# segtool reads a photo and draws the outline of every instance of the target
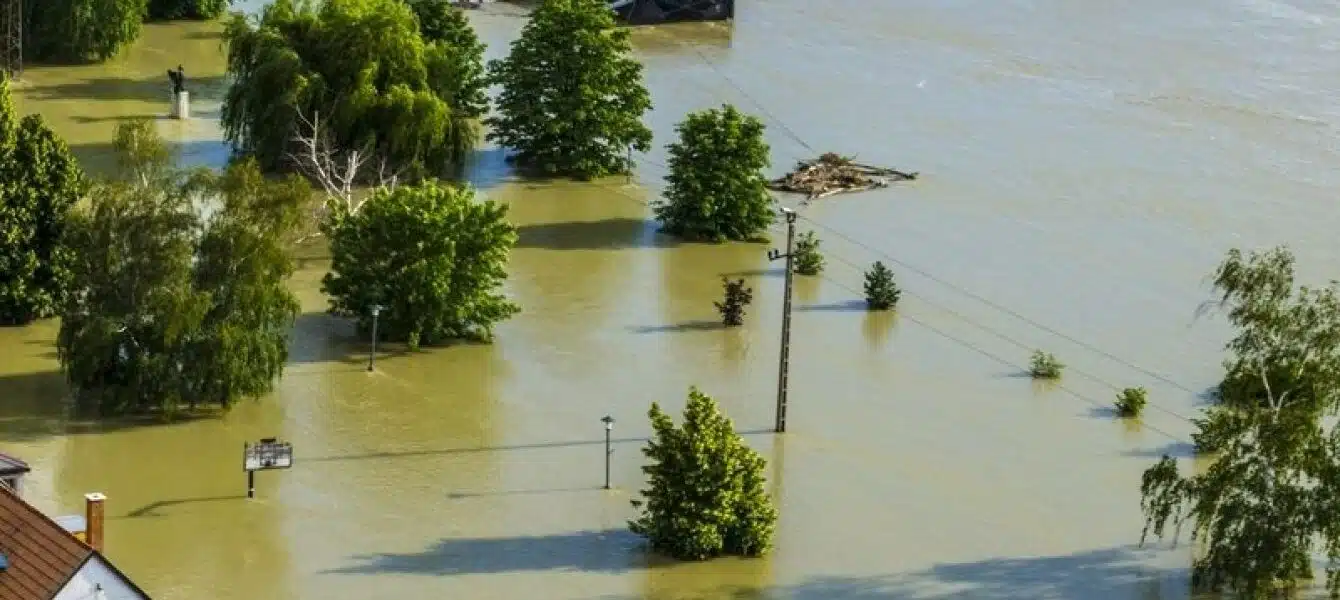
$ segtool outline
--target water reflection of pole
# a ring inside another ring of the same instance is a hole
[[[376,350],[379,315],[383,307],[379,305],[372,305],[370,309],[373,319],[371,349],[369,357],[367,370],[370,372],[374,371],[374,365]]]
[[[611,445],[611,436],[614,420],[611,416],[607,415],[600,420],[604,423],[605,433],[605,470],[604,489],[611,489],[611,459],[613,451]]]
[[[789,369],[789,354],[793,280],[793,248],[795,232],[795,225],[798,216],[792,209],[782,208],[787,224],[787,241],[785,255],[774,249],[767,254],[770,260],[785,258],[784,298],[776,409],[775,432],[783,434],[786,430],[786,419]]]

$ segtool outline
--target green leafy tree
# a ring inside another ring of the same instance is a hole
[[[655,214],[667,233],[688,239],[714,241],[759,239],[775,220],[776,216],[764,173],[769,165],[769,149],[763,137],[764,125],[757,118],[743,114],[730,104],[721,108],[691,113],[677,127],[680,139],[668,146],[670,157],[665,200],[655,205]]]
[[[182,410],[229,407],[240,398],[260,396],[271,389],[287,358],[287,335],[299,307],[284,281],[294,269],[282,238],[299,220],[300,208],[310,197],[310,187],[298,178],[267,182],[253,161],[239,161],[221,175],[201,174],[190,177],[174,169],[157,152],[134,152],[161,146],[149,121],[137,121],[120,126],[115,144],[128,167],[120,178],[99,183],[87,208],[76,213],[68,229],[74,285],[63,306],[57,353],[66,376],[81,403],[104,414],[149,413],[171,416]],[[211,210],[199,211],[194,202],[203,200]],[[145,157],[159,162],[133,162],[131,156]]]
[[[148,19],[153,20],[169,20],[186,19],[205,20],[217,18],[228,8],[229,0],[148,0]]]
[[[234,78],[224,100],[222,119],[227,139],[240,151],[254,155],[265,170],[272,171],[297,166],[321,170],[344,160],[329,160],[332,154],[347,154],[351,158],[384,160],[388,168],[414,178],[433,174],[460,163],[479,140],[477,91],[456,78],[467,74],[472,48],[459,52],[444,41],[424,41],[415,13],[401,0],[329,0],[318,5],[310,0],[275,0],[254,24],[241,14],[235,15],[226,29],[229,74]]]
[[[147,0],[24,0],[24,57],[30,61],[73,63],[103,61],[115,55],[122,47],[138,38],[142,22],[147,15]]]
[[[420,33],[427,44],[439,44],[446,52],[430,65],[429,79],[439,83],[441,94],[455,110],[475,119],[482,117],[488,110],[487,83],[483,59],[486,46],[479,39],[463,10],[457,7],[449,0],[408,0],[418,21]]]
[[[490,139],[513,151],[516,162],[545,175],[563,175],[586,179],[631,170],[632,165],[625,155],[629,149],[649,151],[653,133],[640,120],[653,104],[643,82],[642,65],[630,57],[629,31],[617,27],[606,0],[544,0],[531,16],[506,58],[489,63],[490,79],[504,88],[496,102],[497,114],[486,120]]]
[[[682,560],[700,560],[726,555],[753,557],[765,554],[770,548],[778,514],[765,490],[765,460],[745,444],[715,401],[695,388],[691,387],[682,425],[677,427],[655,402],[648,413],[655,433],[643,451],[650,463],[642,468],[648,478],[648,488],[642,491],[643,499],[631,501],[641,514],[629,524],[632,531],[646,538],[654,550]]]
[[[723,277],[722,281],[724,296],[722,302],[713,302],[722,317],[724,327],[735,327],[743,325],[743,320],[745,313],[745,308],[752,302],[753,294],[752,288],[746,288],[744,280],[740,279],[733,281]]]
[[[821,243],[812,230],[802,235],[796,240],[793,251],[794,255],[794,269],[797,274],[808,276],[818,276],[822,271],[826,262],[819,250]]]
[[[356,317],[363,332],[371,325],[369,306],[384,305],[379,321],[379,338],[407,343],[413,348],[454,339],[489,340],[493,326],[520,311],[499,290],[506,277],[505,264],[517,238],[515,228],[506,220],[507,206],[490,200],[477,201],[472,190],[428,180],[421,185],[377,190],[358,213],[344,217],[329,227],[332,260],[331,271],[323,278],[322,289],[330,295],[333,314]]]
[[[868,310],[887,310],[895,308],[901,296],[901,291],[895,283],[893,273],[881,261],[877,261],[865,275],[864,289]]]
[[[0,79],[0,181],[5,182],[0,187],[0,324],[18,325],[54,315],[69,285],[68,253],[62,240],[71,208],[89,189],[84,174],[65,143],[50,130],[39,115],[29,115],[20,121],[16,118],[7,80]]]
[[[1149,535],[1177,539],[1183,524],[1190,527],[1193,540],[1202,550],[1193,562],[1193,583],[1199,590],[1228,592],[1231,597],[1253,600],[1283,596],[1312,576],[1312,557],[1315,550],[1329,557],[1327,586],[1332,598],[1340,597],[1340,579],[1335,570],[1340,564],[1340,434],[1327,415],[1334,415],[1340,386],[1340,288],[1334,282],[1321,288],[1295,287],[1292,256],[1284,247],[1248,255],[1232,250],[1216,272],[1215,287],[1238,335],[1230,342],[1226,378],[1256,376],[1259,387],[1225,386],[1223,402],[1209,408],[1197,425],[1217,454],[1207,470],[1182,476],[1174,459],[1166,456],[1145,472],[1142,482],[1142,506],[1147,520],[1142,539]]]
[[[1037,379],[1059,379],[1063,372],[1065,366],[1054,354],[1035,349],[1030,358],[1029,373],[1032,378]]]
[[[1129,418],[1139,417],[1142,413],[1144,408],[1147,404],[1147,390],[1141,386],[1136,388],[1125,388],[1119,393],[1115,402],[1115,406],[1118,416]]]

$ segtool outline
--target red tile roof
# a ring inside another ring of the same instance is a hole
[[[48,517],[4,487],[0,485],[0,551],[8,560],[8,568],[0,573],[0,598],[7,600],[51,600],[95,553],[93,549],[78,540]]]

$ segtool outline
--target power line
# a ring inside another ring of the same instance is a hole
[[[892,256],[832,227],[801,214],[800,218],[870,252],[956,292],[964,295],[1040,330],[1076,345],[1171,386],[1192,394],[1196,391],[1162,374],[1138,365],[1070,335],[1048,326],[964,288],[937,277],[924,270]],[[716,65],[694,45],[681,40],[680,44],[694,52],[703,63],[714,71],[790,137],[811,152],[817,151],[783,121],[754,98]],[[957,315],[962,319],[997,336],[1002,335],[964,317]],[[1161,411],[1189,421],[1188,417],[1160,407],[1154,407]],[[1120,388],[1087,374],[1083,375],[1115,389]]]
[[[1144,374],[1189,393],[1197,393],[1188,387],[1159,373],[1133,363],[1072,336],[1041,323],[969,290],[938,277],[916,266],[901,260],[866,243],[832,227],[801,214],[802,219],[848,242],[858,246],[876,255],[943,286],[1021,321],[1029,325]]]
[[[1023,366],[1014,361],[1007,359],[977,345],[900,311],[898,315],[899,320],[905,319],[949,341],[1006,366],[1026,370]],[[1098,407],[1110,407],[1112,403],[1095,399],[1058,382],[1055,387],[1078,399]],[[821,273],[820,278],[862,298],[864,293]],[[1181,437],[1156,427],[1145,424],[1144,428],[1154,431],[1174,441],[1186,441]],[[981,328],[986,329],[959,314],[948,311],[968,323]],[[988,331],[1018,346],[1018,342],[995,332]],[[1184,419],[1181,415],[1165,410],[1169,414]],[[1112,385],[1096,379],[1094,380],[1109,386]],[[1149,406],[1158,408],[1150,402]]]

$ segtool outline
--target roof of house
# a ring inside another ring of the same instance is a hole
[[[4,554],[8,564],[6,569],[0,572],[0,598],[7,600],[51,600],[89,560],[100,560],[143,598],[150,598],[113,565],[90,547],[69,533],[66,529],[6,488],[0,485],[0,554]]]
[[[0,453],[0,475],[10,475],[26,473],[30,471],[29,465],[25,462],[15,457]]]

